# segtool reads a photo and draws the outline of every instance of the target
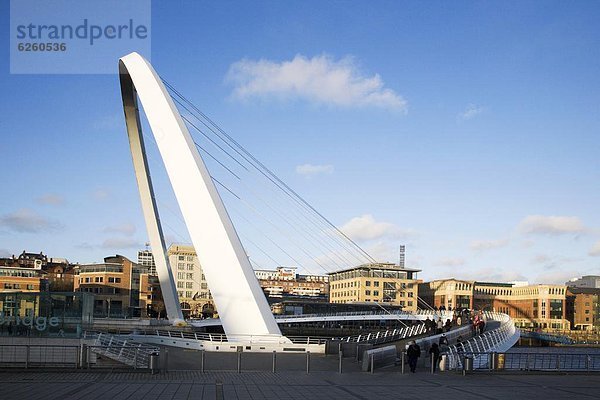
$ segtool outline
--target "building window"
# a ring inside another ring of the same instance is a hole
[[[177,274],[177,278],[180,279],[185,279],[185,273],[179,272]]]
[[[187,273],[186,275],[186,279],[189,280],[193,280],[193,273]]]
[[[192,291],[186,291],[186,297],[188,298],[192,298]]]
[[[179,257],[178,255],[178,260],[180,261],[184,261],[185,259],[185,257],[180,255]]]
[[[365,284],[367,286],[371,286],[371,281],[366,281]]]
[[[34,290],[34,285],[32,284],[28,284],[27,286],[27,290]]]
[[[188,289],[192,289],[193,287],[193,282],[186,282],[186,288]]]
[[[184,282],[182,281],[178,281],[176,285],[178,289],[179,288],[183,288],[184,286]]]
[[[375,296],[379,296],[379,292],[380,291],[376,290],[374,291],[373,292],[374,297]]]
[[[371,291],[370,290],[366,290],[365,293],[365,295],[369,296],[370,294],[371,296]]]
[[[375,287],[379,287],[380,282],[378,281],[374,281],[374,285]]]

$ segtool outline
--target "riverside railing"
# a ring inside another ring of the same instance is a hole
[[[495,352],[502,352],[507,350],[513,346],[519,339],[520,333],[509,316],[501,313],[485,312],[484,319],[488,321],[492,320],[500,322],[500,327],[475,336],[462,343],[449,346],[446,358],[450,369],[463,368],[464,354],[469,354],[473,355],[473,364],[474,368],[487,368],[489,363],[488,357],[483,357],[480,355]]]
[[[130,335],[151,336],[178,339],[184,339],[200,341],[206,341],[224,343],[229,341],[225,334],[215,333],[189,332],[178,330],[167,330],[163,329],[145,330],[139,330],[118,330],[109,334],[100,332],[90,331],[84,332],[84,338],[98,338],[99,335],[125,337]],[[329,338],[309,336],[286,336],[292,343],[299,344],[311,344],[324,345]],[[248,336],[249,341],[260,341],[265,336],[255,335]]]
[[[493,353],[474,353],[466,352],[461,355],[462,359],[468,358],[486,360],[486,362],[472,363],[473,370],[488,371],[566,371],[581,371],[600,372],[600,354],[562,353],[545,353],[523,352]],[[449,370],[463,371],[463,362],[452,365],[450,362],[446,367]]]
[[[149,368],[149,353],[143,348],[138,345],[130,345],[116,342],[108,345],[62,345],[40,344],[20,344],[0,345],[0,368],[85,368],[89,369],[104,368]],[[113,360],[109,362],[101,361],[102,356]],[[158,348],[153,348],[153,352],[158,352]],[[114,361],[120,362],[116,365]]]

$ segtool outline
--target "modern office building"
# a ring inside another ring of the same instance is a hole
[[[461,308],[502,312],[510,315],[517,326],[529,328],[560,329],[569,329],[570,324],[566,317],[566,285],[516,285],[512,283],[500,283],[469,281],[450,278],[423,283],[419,285],[419,296],[432,307]]]
[[[571,279],[571,280],[564,284],[569,287],[588,288],[600,288],[600,276],[596,275],[588,275],[580,277]]]
[[[414,311],[418,308],[418,285],[421,281],[417,280],[417,274],[421,270],[405,268],[391,263],[375,263],[371,264],[365,264],[355,267],[335,272],[329,274],[330,286],[330,303],[356,303],[369,302],[402,306],[405,310]]]
[[[193,245],[174,244],[169,247],[168,252],[169,261],[172,269],[182,311],[186,317],[198,317],[210,315],[216,310],[201,266]]]
[[[153,255],[150,249],[148,249],[138,251],[137,258],[137,263],[142,266],[147,267],[148,273],[151,275],[156,275],[156,267]]]
[[[420,297],[428,306],[437,308],[444,307],[447,309],[473,309],[473,288],[474,282],[450,278],[421,283],[420,282],[418,292]],[[426,309],[426,306],[421,307]]]
[[[140,304],[140,275],[147,272],[147,267],[143,267],[120,255],[105,257],[104,263],[76,265],[75,291],[79,291],[94,294],[95,298],[94,305],[94,314],[98,317],[138,317],[142,315]]]
[[[166,312],[159,281],[158,276],[143,271],[140,275],[139,305],[142,318],[166,318]]]

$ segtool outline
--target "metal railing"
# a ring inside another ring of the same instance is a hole
[[[2,344],[0,347],[0,366],[5,367],[33,368],[36,367],[72,367],[76,368],[79,366],[80,352],[80,347],[76,345],[49,345],[45,344],[41,345],[33,344],[14,344],[6,345]]]
[[[109,335],[123,337],[134,335],[162,337],[176,339],[183,339],[199,341],[206,341],[222,343],[229,342],[229,340],[225,334],[215,333],[193,332],[188,332],[180,330],[166,330],[162,329],[144,330],[134,329],[136,330],[118,330],[110,334],[93,331],[84,331],[83,338],[98,338],[99,335]],[[314,336],[286,336],[293,344],[315,344],[319,345],[324,344],[329,338]],[[247,338],[251,341],[257,342],[261,340],[272,336],[249,335]]]
[[[389,329],[384,331],[380,331],[357,335],[339,338],[338,340],[349,343],[368,343],[377,344],[400,340],[410,337],[421,335],[426,332],[426,326],[422,322],[421,324],[413,325],[398,329]]]
[[[518,341],[520,334],[520,330],[516,329],[513,320],[506,314],[491,312],[484,312],[484,319],[488,321],[491,320],[500,322],[500,328],[487,331],[468,340],[459,344],[452,345],[448,347],[447,358],[450,369],[462,368],[465,353],[473,355],[473,364],[474,368],[485,368],[489,367],[489,358],[481,356],[483,354],[506,351]]]
[[[486,362],[472,363],[473,370],[500,371],[504,370],[521,371],[581,371],[600,372],[600,354],[562,353],[545,353],[523,352],[493,353],[474,353],[466,352],[461,355],[462,358],[469,357],[475,360],[486,360]],[[463,370],[463,362],[452,364],[448,359],[445,367],[449,370]]]
[[[137,368],[149,368],[150,355],[154,353],[159,353],[160,349],[157,347],[135,342],[108,334],[98,334],[94,345],[88,347],[88,355],[87,360],[90,361],[90,352],[98,354],[132,367]]]
[[[382,315],[387,315],[411,317],[416,316],[451,316],[453,312],[448,310],[440,311],[419,309],[413,312],[398,310],[385,310],[365,311],[345,312],[310,314],[286,315],[275,315],[275,319],[294,319],[311,318],[328,317],[359,316]]]

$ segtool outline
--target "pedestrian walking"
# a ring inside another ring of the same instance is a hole
[[[438,318],[437,323],[436,325],[437,329],[436,333],[439,334],[443,332],[443,329],[444,325],[442,320],[440,319],[442,318]]]
[[[432,372],[435,373],[439,363],[440,359],[440,348],[437,343],[433,343],[429,351],[430,357],[432,364]]]
[[[411,373],[415,373],[416,372],[416,368],[418,359],[420,356],[421,352],[420,347],[415,341],[411,341],[409,346],[407,350],[408,361]]]

